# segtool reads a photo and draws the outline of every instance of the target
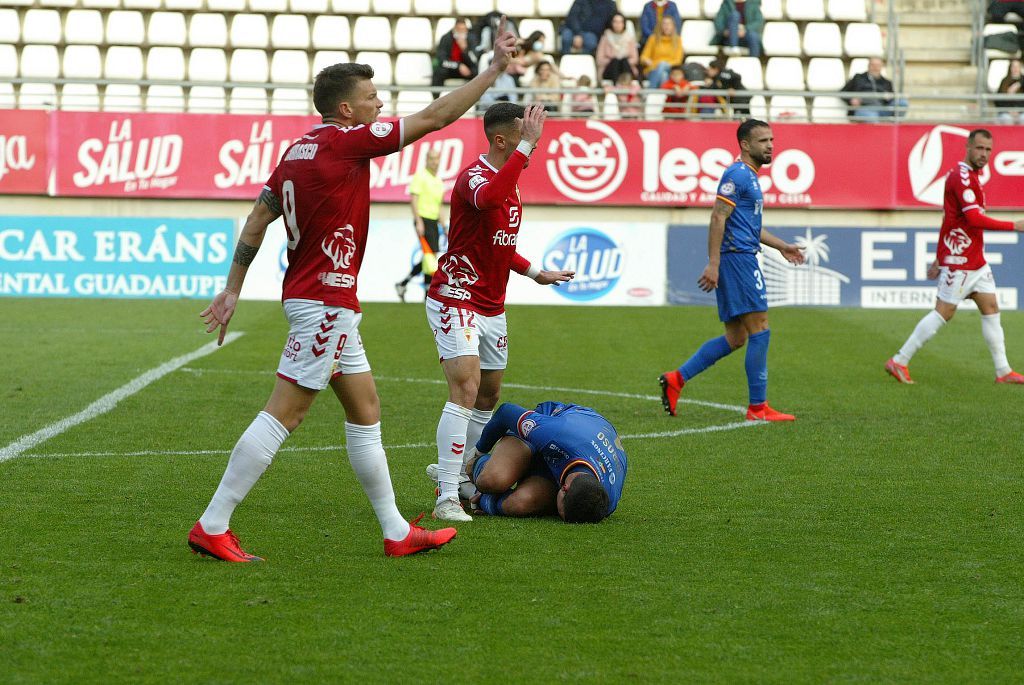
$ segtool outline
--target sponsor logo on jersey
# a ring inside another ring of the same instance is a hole
[[[492,245],[497,246],[515,246],[517,242],[517,234],[499,230],[494,235],[492,239]]]
[[[951,230],[942,241],[952,255],[961,255],[965,250],[969,248],[972,243],[970,236],[962,228],[958,227]]]
[[[383,138],[390,134],[394,125],[390,122],[376,122],[371,124],[369,128],[371,134],[379,138]]]
[[[354,237],[354,230],[350,224],[335,230],[332,235],[325,238],[322,242],[322,250],[331,260],[335,270],[349,267],[356,248]]]
[[[555,238],[547,247],[542,260],[543,268],[552,271],[567,270],[576,272],[575,279],[554,290],[561,296],[576,301],[596,300],[610,292],[617,284],[624,270],[626,257],[620,245],[607,235],[593,228],[574,228]]]
[[[0,180],[11,171],[28,171],[35,167],[36,156],[28,153],[27,137],[23,135],[5,136],[0,134]]]
[[[448,253],[444,256],[440,262],[439,267],[446,277],[449,285],[458,288],[462,288],[470,286],[479,281],[479,276],[475,268],[467,257],[461,255]]]
[[[481,175],[475,175],[470,178],[468,185],[470,190],[474,190],[481,185],[487,182],[487,179]]]
[[[510,229],[519,227],[521,222],[521,208],[518,206],[511,206],[509,209],[509,227]]]
[[[624,141],[615,129],[600,121],[586,121],[587,133],[583,136],[578,136],[566,131],[550,142],[547,151],[550,156],[545,165],[550,179],[557,190],[569,199],[581,202],[594,202],[605,198],[617,191],[625,177],[629,162],[627,150]]]
[[[719,193],[726,196],[730,196],[734,194],[736,189],[735,184],[731,181],[727,181],[720,186]]]

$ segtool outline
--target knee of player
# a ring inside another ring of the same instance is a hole
[[[502,469],[497,465],[488,463],[484,468],[477,476],[475,485],[480,492],[492,494],[498,494],[503,493],[510,489],[516,482],[514,475]]]
[[[539,511],[543,509],[543,502],[538,502],[534,496],[526,497],[517,496],[515,497],[510,497],[503,502],[502,507],[502,511],[506,516],[517,517],[523,517],[535,515]]]
[[[727,341],[729,345],[732,350],[737,350],[741,348],[746,344],[748,336],[745,333],[731,336],[727,336]]]

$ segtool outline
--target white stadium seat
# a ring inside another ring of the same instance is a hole
[[[397,20],[394,30],[394,43],[397,48],[407,51],[415,51],[432,52],[435,46],[431,43],[431,27],[429,19],[422,17],[407,17],[403,16]]]
[[[312,76],[315,77],[325,67],[341,63],[347,63],[351,61],[348,53],[343,51],[328,51],[318,51],[314,57],[313,63]]]
[[[769,115],[771,121],[791,121],[804,122],[808,121],[807,105],[805,99],[800,96],[773,96],[770,98]]]
[[[141,89],[138,85],[132,84],[110,84],[105,87],[103,102],[103,111],[118,111],[137,112],[142,110],[142,104]]]
[[[676,4],[681,18],[685,21],[687,19],[698,19],[702,17],[701,5],[700,0],[677,0]],[[632,16],[639,17],[646,2],[641,3],[641,10]]]
[[[226,81],[228,72],[226,55],[224,49],[214,48],[193,48],[189,54],[188,69],[188,80],[192,81],[217,83]]]
[[[763,17],[766,21],[780,21],[785,19],[782,6],[782,0],[762,0],[761,6],[761,10]]]
[[[569,54],[561,57],[558,68],[564,78],[578,80],[580,76],[585,75],[589,77],[592,84],[598,83],[595,60],[590,54]]]
[[[722,0],[704,0],[703,6],[704,8],[704,16],[710,19],[714,19],[718,12],[722,3]]]
[[[231,22],[230,35],[230,45],[235,48],[263,48],[267,46],[269,39],[269,31],[266,16],[257,14],[236,14]]]
[[[12,109],[16,108],[17,104],[15,92],[13,84],[8,82],[0,81],[0,109]]]
[[[452,0],[414,0],[414,13],[418,16],[449,16],[453,14],[453,4]]]
[[[149,16],[147,38],[150,45],[172,46],[180,47],[186,44],[188,35],[184,13],[177,12],[154,12]]]
[[[104,78],[114,80],[140,80],[143,76],[143,61],[141,48],[133,46],[112,46],[107,48],[104,65]]]
[[[229,74],[229,80],[233,82],[247,82],[264,83],[268,80],[269,67],[265,51],[254,49],[239,49],[233,51],[230,59]]]
[[[53,84],[35,83],[23,83],[19,89],[19,95],[18,108],[23,109],[52,109],[56,107],[57,95],[56,88]]]
[[[603,98],[602,105],[602,118],[607,121],[616,121],[620,119],[620,111],[618,105],[618,99],[614,93],[606,93]],[[653,117],[649,116],[646,118],[650,119]]]
[[[0,8],[0,44],[14,44],[19,42],[21,33],[19,16],[17,10],[10,8]]]
[[[644,103],[644,116],[651,120],[662,120],[664,117],[663,111],[665,102],[667,98],[667,93],[660,93],[656,92],[647,96]]]
[[[766,22],[762,38],[764,53],[770,56],[799,56],[801,52],[801,43],[799,30],[796,23],[789,21],[784,22]]]
[[[864,0],[828,0],[828,17],[835,21],[867,22],[868,17]]]
[[[262,13],[273,14],[282,13],[287,11],[287,0],[249,0],[249,10],[255,13]]]
[[[430,54],[425,52],[404,52],[397,55],[394,69],[396,85],[405,86],[430,86],[432,77],[432,60]]]
[[[847,26],[844,41],[844,49],[846,54],[851,57],[861,57],[882,56],[884,51],[881,30],[877,24],[869,23],[852,23]]]
[[[545,17],[557,18],[559,21],[564,20],[567,16],[572,5],[572,0],[540,0],[538,3],[537,12],[540,16]]]
[[[121,6],[127,9],[158,10],[161,6],[161,0],[123,0]]]
[[[392,46],[391,26],[389,21],[386,17],[370,16],[361,16],[356,19],[353,28],[353,47],[358,50],[390,50]]]
[[[760,59],[755,57],[733,57],[728,60],[727,66],[741,76],[742,82],[745,88],[749,90],[763,90],[764,86],[763,72]]]
[[[463,17],[482,16],[494,10],[494,0],[455,0],[454,3],[455,10],[453,15]]]
[[[310,30],[307,18],[303,15],[287,14],[276,15],[273,21],[271,33],[271,44],[276,48],[284,48],[307,49],[310,44]]]
[[[372,6],[374,14],[402,16],[409,15],[412,11],[412,5],[411,0],[373,0]]]
[[[838,58],[816,57],[809,61],[807,69],[807,89],[814,91],[840,91],[846,82],[842,60]]]
[[[400,91],[395,104],[395,114],[399,116],[405,116],[419,112],[433,101],[433,97],[431,93],[426,91]]]
[[[26,43],[48,44],[53,45],[60,43],[62,38],[61,16],[57,10],[49,9],[30,9],[25,13],[22,25],[22,40]]]
[[[332,11],[336,14],[357,15],[364,15],[370,13],[370,0],[331,0]]]
[[[306,84],[310,82],[310,66],[308,58],[304,51],[296,50],[278,50],[273,53],[270,70],[270,81],[276,83]]]
[[[148,87],[146,93],[146,111],[180,112],[185,109],[185,98],[182,86],[157,84]]]
[[[111,12],[107,15],[106,30],[106,43],[112,45],[136,46],[140,44],[145,34],[145,29],[142,12],[119,10]]]
[[[60,101],[61,109],[71,111],[98,111],[100,107],[99,88],[94,84],[73,83],[62,85]]]
[[[813,22],[807,24],[804,31],[803,50],[805,55],[814,57],[818,56],[825,57],[841,57],[843,53],[842,48],[842,36],[838,25],[830,22]]]
[[[770,90],[782,90],[801,91],[805,90],[803,63],[799,57],[771,57],[767,63],[764,76],[766,88]]]
[[[146,60],[146,78],[150,80],[163,80],[180,81],[185,79],[185,57],[182,49],[177,47],[160,46],[149,48]]]
[[[786,7],[786,12],[787,16],[790,20],[803,21],[819,21],[825,19],[825,13],[824,0],[787,0]],[[858,0],[845,0],[848,2],[860,1]]]
[[[274,88],[272,95],[270,109],[272,114],[283,115],[304,115],[309,113],[311,106],[311,96],[309,92],[303,89],[291,88]]]
[[[104,32],[102,15],[99,10],[91,9],[75,9],[69,11],[66,18],[65,41],[70,44],[77,44],[97,46],[103,43]],[[0,26],[4,22],[0,18]]]
[[[115,9],[121,7],[121,0],[82,0],[82,7],[86,8],[109,9]]]
[[[18,77],[18,55],[17,50],[14,45],[0,44],[0,79],[12,79]]]
[[[346,50],[351,47],[351,32],[348,18],[343,16],[318,16],[314,21],[312,38],[313,48],[333,50],[337,49]]]
[[[814,96],[812,103],[811,117],[814,122],[847,122],[847,103],[843,100],[837,97],[829,96]]]
[[[54,45],[27,45],[22,48],[20,59],[20,73],[23,78],[59,78],[60,66],[57,49]]]
[[[1009,59],[996,59],[990,61],[987,76],[987,84],[989,91],[993,92],[997,91],[1002,81],[1006,76],[1008,71]]]
[[[39,5],[42,7],[73,7],[77,4],[77,0],[40,0]],[[18,4],[8,2],[7,4]],[[32,4],[30,1],[28,4]]]
[[[213,47],[222,48],[227,45],[228,33],[225,15],[217,13],[204,13],[193,15],[189,24],[189,44],[194,47]]]
[[[685,54],[715,54],[720,47],[711,45],[715,32],[713,21],[707,20],[688,20],[683,22],[681,34]]]
[[[518,30],[521,38],[526,38],[535,31],[541,31],[544,36],[544,43],[543,52],[550,52],[555,50],[557,34],[552,21],[547,19],[524,19],[519,22]]]
[[[537,11],[533,0],[496,0],[494,9],[500,13],[504,14],[509,17],[529,17],[537,15]]]
[[[373,82],[377,87],[391,85],[393,82],[393,74],[391,58],[389,54],[385,52],[365,51],[356,53],[354,61],[357,63],[370,65],[374,72]]]
[[[435,25],[434,38],[434,45],[438,44],[442,36],[452,29],[456,20],[451,17],[444,17],[437,20]]]
[[[206,9],[212,12],[244,12],[246,9],[246,0],[207,0]]]
[[[990,23],[983,26],[983,37],[987,37],[991,35],[1006,33],[1016,33],[1018,30],[1015,25],[1006,23],[998,24]],[[999,49],[985,48],[986,57],[991,58],[1005,57],[1007,53]]]
[[[289,0],[289,12],[318,15],[324,14],[328,12],[328,0]]]
[[[217,86],[192,86],[189,92],[187,108],[188,112],[213,113],[217,113],[225,111],[226,107],[226,100],[224,88]]]
[[[200,11],[205,9],[205,0],[164,0],[164,8],[170,10],[181,10]]]
[[[849,66],[848,73],[848,78],[853,78],[854,75],[866,72],[867,70],[869,59],[865,57],[851,59]],[[883,76],[885,71],[883,66]]]
[[[236,87],[231,89],[228,109],[231,113],[254,114],[265,114],[268,110],[268,106],[266,90],[262,88],[248,87]]]
[[[102,62],[99,48],[95,45],[71,45],[64,49],[62,61],[62,74],[63,78],[86,79],[99,79],[102,74]]]

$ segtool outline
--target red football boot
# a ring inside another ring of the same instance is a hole
[[[775,410],[766,403],[755,405],[749,405],[746,416],[747,421],[795,421],[796,417],[793,415],[783,413]]]
[[[385,539],[384,544],[385,555],[391,557],[404,556],[439,548],[446,544],[456,537],[457,532],[455,528],[444,528],[436,531],[425,529],[416,525],[423,517],[423,513],[415,519],[410,522],[410,531],[406,538],[400,541]]]
[[[676,416],[677,403],[682,389],[685,385],[685,381],[678,370],[674,370],[663,374],[659,377],[659,381],[662,392],[662,402],[664,410],[672,416]]]
[[[1024,384],[1024,375],[1013,371],[1011,371],[1007,374],[996,378],[995,382],[999,384]]]
[[[195,554],[212,557],[219,560],[230,562],[244,562],[263,561],[263,558],[248,553],[241,549],[238,538],[230,529],[222,534],[213,535],[206,533],[198,520],[188,535],[188,544]]]
[[[912,380],[907,366],[898,364],[892,357],[885,363],[885,370],[899,382],[905,384],[913,384],[916,383]]]

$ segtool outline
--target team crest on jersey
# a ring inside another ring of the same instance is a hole
[[[528,418],[523,420],[520,424],[520,432],[523,437],[528,437],[532,430],[536,428],[537,424],[535,420]]]
[[[976,196],[973,190],[969,189],[964,191],[963,196],[963,200],[968,203],[972,203],[976,201]]]
[[[733,195],[736,189],[735,185],[732,181],[728,181],[723,183],[719,191],[720,194],[727,196]]]
[[[479,280],[479,276],[475,268],[467,257],[456,254],[446,254],[439,266],[441,270],[446,276],[450,285],[458,288],[462,288],[473,285]]]
[[[332,235],[322,240],[322,250],[332,261],[335,270],[349,267],[356,248],[354,237],[354,230],[350,224],[335,230]]]
[[[468,186],[470,190],[474,190],[481,185],[487,182],[487,179],[480,175],[475,175],[470,178]]]
[[[372,135],[381,138],[383,138],[390,134],[393,128],[393,123],[387,122],[376,122],[370,125],[369,129]]]
[[[947,236],[943,240],[944,244],[949,250],[952,255],[961,255],[972,243],[970,236],[961,228],[958,227],[951,230]]]

